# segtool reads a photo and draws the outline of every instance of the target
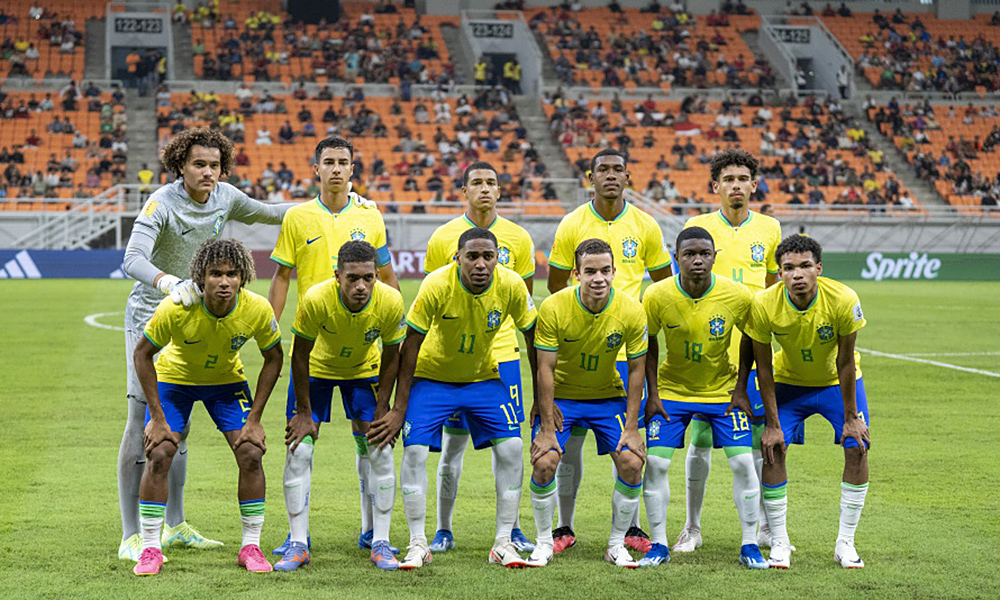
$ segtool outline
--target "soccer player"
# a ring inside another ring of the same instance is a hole
[[[713,190],[720,197],[720,210],[690,218],[684,227],[702,227],[712,235],[717,253],[712,272],[743,284],[754,294],[778,282],[774,251],[781,240],[781,227],[776,219],[750,210],[749,201],[757,186],[758,160],[742,149],[727,149],[713,157],[710,169]],[[691,552],[702,545],[701,514],[707,481],[711,466],[712,432],[708,422],[696,415],[690,426],[691,440],[686,457],[686,522],[672,549],[676,552]],[[761,469],[760,436],[763,430],[763,406],[756,384],[756,371],[751,371],[747,390],[753,415],[753,452],[756,471],[759,479]],[[766,519],[762,519],[758,544],[771,545]],[[733,336],[730,351],[732,362],[738,365],[740,336]]]
[[[616,290],[638,300],[646,270],[654,282],[671,276],[670,260],[664,248],[662,232],[653,217],[625,201],[623,195],[630,177],[625,156],[613,149],[604,149],[592,158],[589,180],[595,191],[594,200],[577,208],[562,219],[557,229],[549,259],[548,289],[553,294],[566,287],[570,277],[576,248],[585,240],[595,238],[607,241],[615,253],[616,275],[612,283]],[[575,544],[574,522],[576,497],[583,474],[582,449],[587,429],[577,427],[566,444],[556,476],[559,502],[559,526],[554,532],[554,552],[559,553]],[[639,528],[638,512],[626,536],[626,546],[645,553],[650,547],[648,535]],[[627,360],[623,350],[618,357],[617,367],[623,381],[628,380]],[[640,429],[644,425],[640,411]]]
[[[640,561],[640,566],[656,566],[669,560],[665,523],[669,496],[668,471],[674,450],[683,447],[685,431],[695,414],[701,414],[711,428],[715,445],[724,449],[733,473],[733,495],[740,521],[742,538],[739,562],[751,569],[766,569],[770,567],[761,554],[756,539],[760,490],[752,458],[752,435],[748,407],[738,404],[734,395],[739,369],[730,356],[731,339],[736,329],[743,331],[751,310],[752,296],[747,287],[711,272],[716,252],[712,236],[702,227],[689,227],[678,233],[675,246],[679,275],[649,286],[643,298],[650,334],[646,378],[648,388],[646,441],[648,456],[644,484],[647,514],[652,534],[652,548]],[[666,356],[660,365],[658,335],[663,332]],[[749,361],[750,348],[748,340],[742,350],[742,359]]]
[[[512,568],[527,566],[509,539],[520,501],[523,469],[520,427],[511,397],[500,379],[492,343],[508,315],[524,335],[532,374],[535,370],[534,333],[536,310],[522,278],[510,269],[496,268],[498,257],[497,238],[487,229],[476,227],[463,232],[457,243],[458,261],[435,271],[424,279],[407,316],[408,331],[403,345],[395,404],[385,417],[373,423],[368,441],[385,445],[402,430],[405,449],[400,474],[403,502],[410,533],[409,551],[399,569],[412,570],[432,561],[425,532],[427,472],[426,465],[429,450],[440,451],[443,423],[458,410],[465,417],[475,449],[492,447],[497,499],[496,539],[489,555],[489,562]]]
[[[161,160],[165,168],[177,176],[177,181],[161,187],[150,195],[135,222],[124,255],[124,271],[136,281],[128,298],[125,314],[126,371],[128,415],[118,457],[118,484],[123,533],[118,558],[138,561],[142,547],[139,517],[139,487],[146,460],[143,450],[143,420],[147,409],[145,393],[138,380],[133,359],[135,348],[143,337],[143,329],[165,294],[188,307],[199,302],[201,291],[192,281],[175,275],[187,272],[191,259],[204,241],[219,237],[227,222],[279,224],[290,204],[267,205],[252,199],[236,188],[219,180],[234,164],[233,144],[221,133],[205,128],[191,128],[177,135],[161,150]],[[162,544],[201,548],[219,547],[223,543],[207,539],[185,521],[183,509],[183,493],[188,453],[186,429],[181,434],[168,481],[169,493]]]
[[[790,568],[790,550],[786,528],[786,443],[804,444],[804,419],[820,413],[834,428],[834,442],[843,445],[845,461],[841,486],[841,505],[839,529],[833,558],[844,568],[863,568],[864,564],[854,547],[854,538],[866,497],[869,476],[867,454],[870,443],[868,406],[856,345],[857,333],[866,323],[857,293],[844,284],[822,277],[822,252],[820,244],[809,236],[793,235],[781,242],[776,251],[776,259],[780,267],[781,283],[755,296],[748,334],[752,338],[761,393],[767,414],[766,425],[761,444],[764,455],[763,495],[772,537],[770,563],[773,568]],[[772,336],[780,348],[772,360]]]
[[[467,209],[463,215],[439,227],[433,234],[428,242],[424,266],[425,275],[455,261],[457,240],[462,233],[473,227],[482,227],[494,233],[498,241],[497,263],[512,270],[522,277],[530,295],[533,291],[533,278],[535,270],[534,247],[529,234],[520,226],[496,214],[496,204],[500,195],[498,175],[495,168],[488,162],[476,162],[468,166],[463,175],[464,185],[462,190],[467,202]],[[463,463],[463,457],[469,438],[468,428],[460,413],[456,413],[445,424],[437,473],[437,530],[430,546],[431,552],[443,552],[455,547],[452,520]],[[493,351],[499,367],[500,380],[508,391],[520,424],[524,419],[519,351],[513,320],[507,317],[503,322],[494,342]],[[520,530],[518,516],[511,533],[511,539],[519,552],[531,552],[535,547]]]
[[[302,299],[313,286],[334,276],[339,248],[348,240],[365,241],[377,249],[378,278],[398,291],[399,285],[391,265],[384,220],[375,205],[351,191],[350,180],[353,169],[354,148],[349,141],[339,138],[327,138],[316,144],[314,172],[321,182],[321,192],[315,199],[293,207],[284,220],[271,259],[278,264],[269,289],[268,298],[279,320],[284,310],[292,269],[297,269],[297,297]],[[361,528],[358,545],[362,549],[371,548],[373,532],[372,509],[369,494],[370,460],[364,435],[359,426],[352,424],[356,446],[356,465],[360,486]],[[290,450],[286,462],[285,479],[293,477],[311,467],[312,447],[300,447],[301,456],[296,457]],[[293,514],[307,514],[308,494],[304,500],[307,506],[299,506],[303,500],[296,489],[285,488],[290,521]],[[295,407],[294,371],[288,389],[288,407]],[[284,542],[271,553],[283,556],[289,549],[291,538],[291,532]]]
[[[540,307],[535,342],[538,355],[538,414],[533,425],[531,497],[538,534],[536,547],[527,561],[530,567],[546,566],[553,558],[552,524],[556,501],[556,472],[562,449],[571,436],[571,428],[580,424],[594,431],[599,455],[610,454],[618,473],[612,497],[612,524],[605,560],[617,566],[627,568],[639,567],[624,547],[625,535],[639,506],[645,445],[638,428],[647,345],[646,318],[641,302],[626,294],[616,293],[611,284],[615,276],[614,257],[611,246],[603,240],[590,238],[576,248],[573,274],[579,285],[565,288],[545,300]],[[626,386],[616,368],[616,358],[623,347],[626,353],[629,373]],[[555,409],[557,404],[562,417],[561,427],[556,426]]]
[[[291,533],[288,548],[274,569],[288,572],[309,563],[308,526],[313,448],[321,422],[330,422],[333,391],[339,387],[346,415],[370,459],[370,487],[365,487],[372,507],[373,533],[371,560],[380,569],[395,570],[399,565],[387,541],[395,494],[395,478],[392,449],[369,449],[365,439],[371,422],[386,413],[399,365],[399,345],[405,334],[404,303],[399,291],[377,280],[377,251],[365,241],[348,241],[339,248],[335,278],[314,285],[299,301],[292,330],[295,335],[292,357],[294,394],[288,396],[286,443],[290,446],[286,459],[284,486]],[[381,354],[377,343],[380,338],[384,346]]]
[[[261,414],[279,376],[283,360],[280,329],[269,304],[263,297],[244,289],[254,278],[253,260],[248,250],[236,240],[224,239],[204,242],[191,262],[191,279],[204,293],[203,302],[188,307],[165,298],[158,306],[135,350],[134,362],[148,405],[143,443],[148,459],[141,481],[139,501],[142,533],[142,553],[133,573],[137,575],[156,575],[162,567],[161,533],[168,496],[168,472],[179,447],[179,434],[187,428],[194,403],[201,400],[233,451],[239,468],[238,498],[244,537],[237,563],[252,572],[268,572],[272,570],[259,547],[265,504],[265,478],[261,460],[266,449]],[[256,385],[256,394],[251,395],[239,354],[242,347],[252,337],[265,359]],[[160,352],[155,364],[152,357]]]

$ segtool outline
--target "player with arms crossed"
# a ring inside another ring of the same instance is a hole
[[[761,442],[764,455],[763,494],[773,542],[769,558],[772,567],[787,569],[790,565],[790,552],[786,524],[787,504],[786,443],[804,444],[804,419],[818,412],[834,427],[834,442],[843,445],[845,461],[841,486],[841,505],[839,529],[833,558],[845,568],[863,568],[864,564],[854,546],[854,537],[867,494],[869,477],[867,455],[870,444],[868,405],[856,345],[857,333],[866,323],[857,293],[843,284],[822,276],[822,252],[820,244],[809,236],[793,235],[783,241],[775,253],[780,269],[781,283],[755,296],[748,335],[752,338],[762,396],[767,414],[766,426]],[[772,370],[772,336],[780,348],[775,356]]]
[[[168,472],[179,445],[179,434],[187,428],[194,403],[201,400],[232,449],[239,468],[238,498],[244,538],[237,563],[252,572],[270,572],[272,568],[259,548],[265,505],[265,478],[261,459],[266,450],[261,415],[282,368],[281,331],[266,299],[243,288],[254,279],[253,260],[248,250],[234,239],[208,240],[198,251],[191,263],[192,281],[205,292],[203,302],[187,307],[164,298],[145,327],[143,339],[137,345],[134,356],[138,377],[148,403],[144,440],[148,461],[141,481],[139,506],[142,532],[142,553],[133,573],[137,575],[156,575],[164,563],[160,538],[168,494]],[[257,344],[264,358],[253,399],[238,352],[251,337]],[[159,352],[155,365],[152,359]]]
[[[288,406],[286,442],[289,446],[284,481],[285,496],[291,530],[289,547],[274,568],[280,571],[291,571],[309,562],[308,537],[308,500],[310,493],[312,469],[312,449],[321,422],[330,422],[334,389],[339,387],[345,412],[355,431],[367,436],[370,423],[387,412],[399,365],[399,345],[405,334],[404,303],[399,291],[377,280],[377,251],[365,241],[349,241],[339,248],[335,278],[314,285],[299,301],[292,330],[295,335],[292,357],[292,367],[295,404]],[[365,443],[370,462],[370,485],[367,489],[372,507],[374,528],[371,559],[380,569],[395,570],[399,565],[387,541],[395,495],[395,475],[391,448],[368,450],[365,438],[356,438]],[[383,343],[381,355],[377,343],[380,338]]]
[[[669,560],[666,532],[666,515],[669,498],[668,470],[675,449],[683,447],[685,431],[695,414],[701,414],[711,427],[714,443],[724,449],[733,473],[733,497],[739,517],[742,537],[739,562],[751,569],[769,569],[768,563],[761,554],[756,539],[760,490],[752,458],[752,434],[746,397],[732,394],[738,383],[739,367],[731,360],[730,347],[735,330],[744,330],[751,309],[752,295],[746,287],[729,279],[712,273],[715,251],[712,236],[702,227],[689,227],[678,233],[675,246],[679,270],[678,275],[652,285],[645,291],[643,302],[648,320],[649,334],[646,382],[648,387],[646,443],[648,456],[644,484],[644,493],[652,537],[652,548],[640,562],[640,566],[656,566]],[[659,366],[659,344],[657,336],[663,331],[666,356]],[[750,361],[751,347],[748,339],[741,350],[741,360]]]
[[[523,473],[521,430],[510,395],[500,379],[493,349],[493,341],[508,315],[525,336],[530,367],[535,372],[534,332],[536,311],[523,279],[511,270],[497,267],[497,239],[489,230],[476,227],[463,232],[458,241],[458,262],[434,271],[424,279],[407,317],[408,331],[403,345],[395,404],[386,416],[372,424],[369,441],[383,445],[394,439],[402,428],[405,449],[400,473],[401,491],[410,534],[409,552],[399,568],[405,570],[416,569],[432,561],[425,532],[427,475],[426,464],[430,449],[440,451],[442,428],[446,420],[458,410],[465,418],[476,450],[492,446],[497,499],[496,539],[489,555],[489,562],[513,568],[527,566],[509,539],[519,506]]]
[[[615,274],[613,249],[605,240],[591,239],[583,242],[576,248],[573,274],[579,285],[566,288],[547,298],[540,307],[535,344],[538,354],[538,415],[533,426],[531,495],[538,535],[536,548],[527,561],[530,567],[546,566],[553,558],[552,524],[556,501],[556,472],[563,447],[569,439],[572,427],[581,424],[594,432],[599,455],[610,454],[618,473],[613,492],[611,533],[605,559],[616,566],[627,568],[639,567],[624,547],[625,535],[639,506],[645,445],[638,426],[647,346],[646,317],[641,303],[625,293],[616,293],[612,286]],[[623,346],[628,360],[628,377],[626,385],[615,366],[616,359]],[[561,423],[557,425],[555,406],[561,414]]]
[[[457,241],[462,233],[473,227],[483,227],[494,233],[498,241],[498,265],[511,269],[521,276],[531,295],[535,269],[534,246],[529,234],[520,226],[497,214],[496,206],[500,193],[497,171],[489,162],[476,162],[466,168],[463,179],[465,184],[462,190],[467,202],[467,210],[463,215],[437,228],[428,242],[424,266],[425,275],[454,261]],[[445,423],[437,474],[437,530],[430,546],[432,552],[443,552],[455,547],[452,529],[452,520],[463,463],[463,457],[469,438],[469,430],[459,412]],[[509,392],[519,423],[524,421],[519,348],[517,344],[516,329],[511,318],[506,318],[494,341],[493,351],[499,367],[499,377]],[[518,516],[510,537],[519,552],[531,552],[535,547],[520,530]]]
[[[781,227],[776,219],[749,209],[749,201],[757,186],[758,160],[742,149],[727,149],[713,157],[711,164],[712,186],[720,201],[720,210],[690,218],[684,227],[702,227],[711,234],[717,252],[712,272],[743,284],[754,294],[776,283],[778,279],[774,251],[781,240]],[[673,552],[691,552],[702,545],[701,528],[701,514],[707,481],[711,466],[712,432],[708,422],[696,415],[690,426],[691,440],[686,457],[686,522],[673,547]],[[753,416],[753,452],[756,471],[759,479],[761,469],[760,437],[763,430],[763,406],[756,383],[756,371],[751,371],[747,391]],[[762,518],[758,544],[770,546],[770,536],[765,519]],[[732,363],[738,364],[740,336],[733,336],[730,351]],[[763,517],[763,507],[758,513]]]
[[[183,280],[175,274],[187,272],[191,259],[204,241],[218,238],[227,222],[279,224],[290,204],[268,205],[252,199],[236,188],[218,179],[229,172],[235,162],[232,143],[219,132],[204,128],[192,128],[174,137],[161,151],[161,161],[166,169],[177,176],[177,180],[158,189],[149,197],[135,222],[124,255],[124,271],[136,281],[127,301],[125,315],[126,367],[128,415],[118,457],[118,484],[123,533],[118,558],[138,561],[142,547],[139,518],[139,488],[146,460],[143,451],[143,420],[147,409],[145,393],[139,382],[133,360],[135,348],[143,337],[143,329],[166,293],[176,302],[188,307],[199,302],[202,291],[190,280]],[[188,454],[185,431],[181,433],[168,480],[169,492],[162,543],[198,548],[218,547],[223,543],[205,538],[184,520],[183,494]]]
[[[593,238],[602,239],[611,246],[615,255],[616,274],[613,283],[616,290],[638,300],[646,270],[655,282],[671,276],[670,259],[664,249],[662,232],[653,217],[625,201],[622,195],[629,182],[626,158],[616,150],[606,149],[597,153],[592,160],[589,180],[595,191],[594,200],[577,208],[562,219],[557,229],[549,259],[548,290],[554,294],[567,286],[576,248],[585,240]],[[576,498],[583,473],[582,451],[586,430],[578,427],[566,443],[556,476],[559,502],[559,526],[554,532],[554,552],[559,553],[576,543],[573,528]],[[626,535],[626,546],[641,552],[647,552],[651,546],[647,534],[640,529],[637,510],[635,520]],[[627,360],[624,353],[619,353],[617,368],[623,381],[628,381]],[[640,411],[640,429],[644,425]]]
[[[327,138],[318,143],[314,152],[314,173],[320,179],[321,191],[315,199],[295,206],[288,211],[270,259],[279,264],[271,282],[268,298],[279,320],[284,310],[292,269],[297,269],[297,297],[301,300],[313,286],[334,276],[339,248],[350,240],[366,241],[376,248],[378,276],[381,281],[398,290],[399,285],[391,265],[384,220],[374,204],[352,192],[350,180],[353,169],[353,144],[341,138]],[[369,492],[370,461],[362,424],[351,420],[356,450],[356,466],[360,485],[361,531],[358,542],[359,549],[371,548],[373,529],[372,507]],[[297,480],[312,469],[313,444],[297,445],[297,453],[289,449],[286,458],[285,479],[293,478]],[[284,489],[290,522],[299,516],[308,524],[309,481]],[[289,556],[291,562],[279,561],[280,569],[307,561],[309,556],[298,549]],[[296,403],[293,371],[288,390],[288,414],[292,414]],[[288,555],[292,539],[290,532],[284,543],[271,552],[277,555]],[[308,530],[304,538],[296,541],[309,545]]]

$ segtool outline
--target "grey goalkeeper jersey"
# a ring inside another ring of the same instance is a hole
[[[231,220],[248,224],[259,223],[280,224],[284,214],[293,204],[270,205],[254,200],[232,185],[220,181],[204,204],[195,202],[184,189],[182,179],[163,186],[150,195],[134,224],[124,255],[124,271],[136,281],[127,301],[125,321],[126,328],[141,328],[149,319],[164,296],[152,283],[160,271],[185,279],[189,278],[190,261],[204,241],[220,236],[226,223]]]

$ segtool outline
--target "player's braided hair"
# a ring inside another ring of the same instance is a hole
[[[250,252],[240,241],[233,239],[209,239],[200,246],[191,262],[190,269],[191,279],[203,289],[207,273],[211,266],[226,263],[235,268],[239,273],[241,281],[240,290],[255,279],[254,261]]]
[[[809,236],[798,234],[793,234],[782,241],[777,247],[775,251],[776,260],[780,266],[783,255],[791,253],[812,253],[816,263],[822,263],[822,248],[818,241]]]
[[[585,255],[594,255],[607,254],[611,256],[612,260],[612,267],[614,264],[614,255],[610,244],[604,240],[595,238],[591,238],[583,241],[577,247],[575,251],[575,265],[579,270],[581,258]]]
[[[680,246],[683,241],[690,239],[705,239],[712,243],[714,249],[714,240],[709,232],[704,228],[693,226],[681,230],[676,239],[674,248],[679,251]]]
[[[232,142],[219,131],[203,127],[198,127],[184,130],[168,142],[161,151],[160,160],[165,168],[178,176],[182,176],[183,168],[190,155],[191,148],[196,145],[208,148],[217,148],[220,152],[220,162],[222,174],[229,174],[234,164],[234,150]]]
[[[756,179],[759,167],[759,162],[753,155],[744,150],[736,148],[729,148],[713,156],[710,165],[710,172],[712,181],[718,181],[723,170],[731,166],[743,166],[749,169],[751,179]]]
[[[341,246],[338,252],[338,265],[343,265],[351,263],[374,263],[377,267],[377,253],[374,247],[367,241],[353,240],[345,243]]]

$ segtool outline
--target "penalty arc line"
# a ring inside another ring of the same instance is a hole
[[[897,354],[887,353],[869,349],[857,348],[861,352],[875,356],[884,357],[930,365],[964,372],[983,375],[991,377],[1000,378],[1000,373],[972,368],[910,356]]]
[[[88,325],[98,328],[120,332],[124,332],[125,331],[124,327],[109,325],[101,323],[97,320],[103,317],[109,316],[124,315],[124,311],[117,311],[115,312],[97,313],[85,316],[83,320]],[[282,340],[284,345],[291,345],[291,340]]]

